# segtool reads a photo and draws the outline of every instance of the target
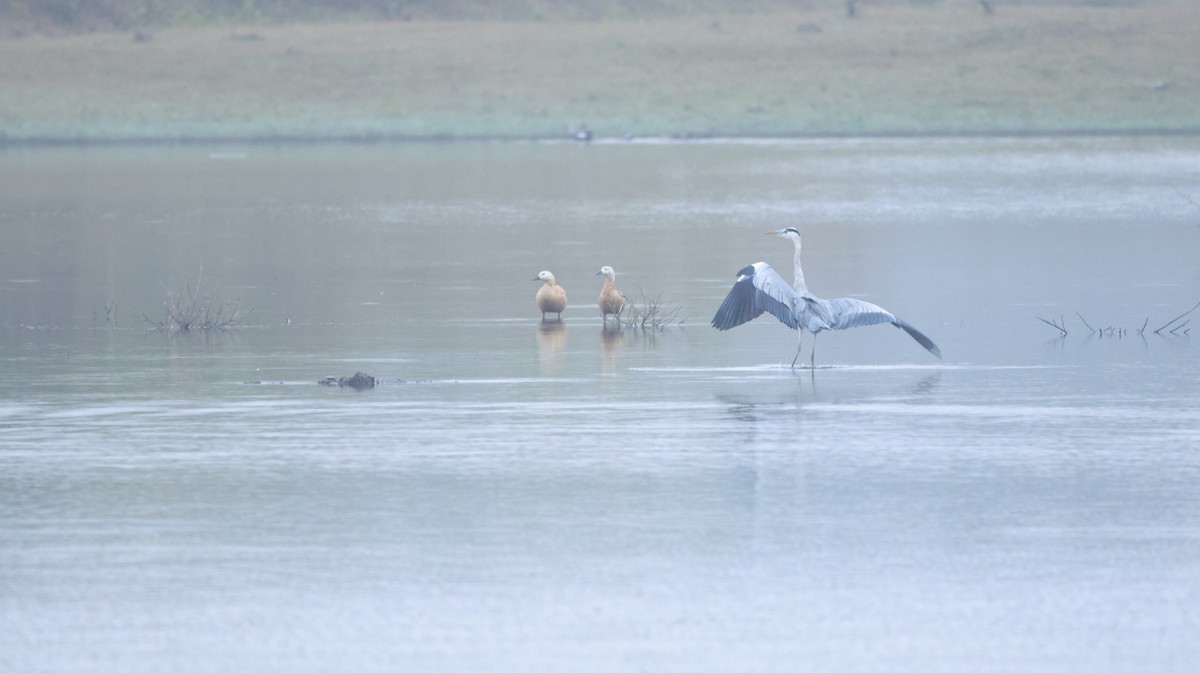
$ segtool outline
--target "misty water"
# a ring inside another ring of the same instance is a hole
[[[41,671],[1192,671],[1200,648],[1200,361],[1187,326],[1152,333],[1200,300],[1200,138],[1074,138],[446,144],[10,149],[0,153],[0,670]],[[791,245],[762,232],[793,224],[804,234],[807,284],[822,297],[855,296],[884,306],[930,335],[946,356],[940,362],[890,325],[820,335],[815,370],[789,369],[796,336],[769,316],[724,333],[707,324],[742,266],[765,260],[791,280]],[[595,303],[604,264],[630,298],[657,297],[683,320],[659,330],[604,333]],[[228,331],[155,332],[166,292],[190,290],[246,317]],[[571,299],[561,323],[541,324],[531,278],[551,269]],[[365,371],[381,381],[372,391],[318,386],[317,380]],[[1037,317],[1066,324],[1063,337]]]

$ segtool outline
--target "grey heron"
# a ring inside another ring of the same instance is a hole
[[[926,336],[911,325],[881,307],[862,300],[846,297],[827,300],[815,296],[807,289],[801,265],[801,236],[796,228],[789,227],[765,233],[790,239],[794,245],[794,285],[790,287],[769,264],[759,262],[740,269],[736,282],[717,311],[711,323],[716,329],[724,331],[754,319],[764,312],[769,312],[789,328],[798,330],[798,347],[792,363],[793,369],[801,351],[803,334],[806,330],[814,335],[810,366],[815,366],[815,338],[817,333],[829,329],[842,329],[884,323],[889,323],[903,330],[928,351],[940,359],[940,349]]]
[[[626,298],[616,287],[614,282],[615,272],[611,266],[603,266],[595,275],[603,275],[605,279],[598,301],[598,305],[600,309],[606,326],[610,314],[615,316],[619,325],[620,315],[626,304]]]
[[[567,296],[564,288],[556,284],[555,276],[549,271],[541,271],[532,281],[542,281],[542,285],[538,290],[535,297],[537,306],[542,313],[542,320],[545,321],[547,313],[555,313],[561,321],[561,312],[567,307]]]

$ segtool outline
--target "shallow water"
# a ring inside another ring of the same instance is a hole
[[[1200,141],[1191,137],[684,143],[510,144],[15,150],[0,155],[0,462],[0,669],[27,671],[465,671],[795,671],[1188,671],[1199,657],[1200,591],[1200,365],[1188,334],[1151,332],[1200,300]],[[946,354],[942,363],[886,325],[818,337],[817,370],[789,370],[796,337],[768,317],[721,334],[706,325],[740,267],[761,259],[790,279],[790,246],[760,232],[791,224],[803,231],[808,285],[821,296],[854,295],[885,306],[928,333]],[[148,333],[143,315],[158,320],[165,287],[190,284],[252,312],[245,327],[222,333]],[[594,302],[605,263],[629,296],[660,295],[687,319],[660,332],[604,333]],[[562,323],[540,324],[530,278],[550,268],[572,299]],[[383,383],[364,393],[315,385],[318,378],[359,370]],[[1036,317],[1066,321],[1065,338]]]

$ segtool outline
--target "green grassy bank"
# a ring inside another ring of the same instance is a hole
[[[848,134],[1127,132],[1194,132],[1200,130],[1200,4],[1183,0],[1148,0],[1144,3],[1094,6],[1001,5],[989,16],[974,2],[864,5],[853,19],[846,15],[844,2],[813,2],[788,11],[591,20],[518,21],[432,20],[230,25],[155,29],[150,40],[136,41],[129,31],[52,36],[34,34],[0,39],[0,142],[145,141],[256,139],[503,137],[562,137],[571,125],[586,124],[599,136],[658,135],[774,136]]]

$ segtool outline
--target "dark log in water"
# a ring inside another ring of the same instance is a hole
[[[338,377],[329,376],[317,381],[321,385],[327,386],[350,387],[359,390],[374,388],[376,384],[375,377],[359,371],[350,377]]]

